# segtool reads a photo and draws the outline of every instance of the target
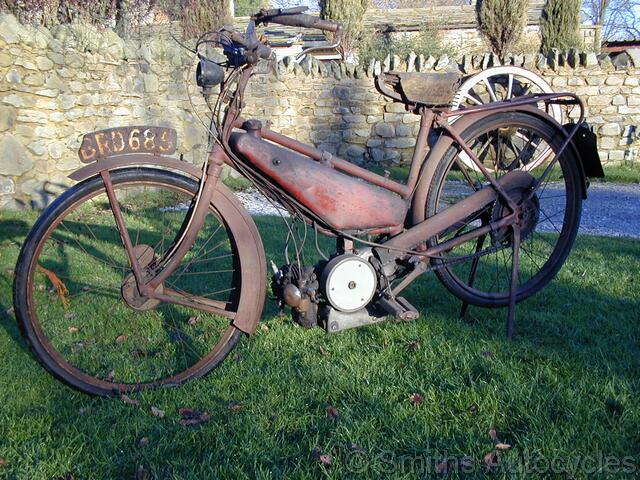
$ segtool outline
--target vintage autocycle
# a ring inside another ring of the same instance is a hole
[[[197,43],[197,81],[210,108],[210,153],[201,168],[173,157],[177,141],[175,129],[155,127],[118,128],[85,134],[79,155],[86,165],[69,176],[78,183],[55,200],[42,214],[27,237],[17,262],[14,290],[15,312],[24,338],[43,367],[70,386],[90,394],[113,395],[159,386],[173,386],[204,375],[220,364],[242,337],[255,331],[262,312],[267,286],[267,264],[261,238],[251,217],[220,178],[225,163],[249,179],[262,194],[286,209],[286,265],[273,265],[272,292],[282,307],[291,306],[293,319],[305,327],[320,325],[330,333],[375,323],[390,317],[409,322],[420,314],[400,293],[423,273],[432,271],[465,306],[508,307],[507,334],[512,336],[515,304],[531,296],[550,282],[566,260],[576,236],[589,177],[603,175],[593,135],[584,123],[584,109],[578,97],[569,93],[542,93],[450,110],[450,105],[461,80],[458,74],[384,72],[375,79],[378,90],[421,118],[409,177],[402,183],[270,130],[256,120],[241,119],[245,89],[256,65],[272,58],[271,48],[259,39],[255,26],[268,23],[320,29],[340,38],[340,24],[303,13],[305,8],[263,10],[252,17],[244,34],[227,27],[203,35]],[[303,249],[307,235],[314,235],[320,261],[308,265]],[[573,111],[574,123],[562,126],[548,112],[559,106]],[[336,238],[336,251],[327,256],[318,246],[318,233]],[[224,63],[204,54],[214,47],[223,47]]]

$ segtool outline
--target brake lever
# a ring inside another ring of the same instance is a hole
[[[310,47],[302,51],[294,57],[297,62],[301,58],[309,53],[317,50],[328,49],[337,49],[341,45],[342,35],[342,31],[340,28],[336,33],[336,43],[325,46],[320,46]]]

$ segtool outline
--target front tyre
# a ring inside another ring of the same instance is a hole
[[[18,259],[14,289],[14,304],[19,326],[28,345],[41,364],[58,379],[83,392],[99,395],[112,395],[159,386],[173,386],[204,375],[220,364],[242,337],[242,332],[232,325],[229,318],[174,304],[138,301],[131,292],[131,271],[108,201],[102,180],[98,175],[71,188],[45,210],[27,237]],[[171,172],[144,167],[111,172],[115,193],[134,247],[144,254],[148,271],[169,250],[183,227],[187,212],[198,189],[197,181]],[[242,270],[248,268],[242,257],[245,239],[239,238],[215,206],[211,205],[207,217],[194,245],[175,272],[163,283],[163,287],[190,297],[220,302],[233,314],[244,315],[242,290]]]

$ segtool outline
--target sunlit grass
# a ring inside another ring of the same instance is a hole
[[[549,287],[517,308],[517,340],[506,341],[503,333],[506,311],[471,309],[465,321],[458,318],[460,304],[430,275],[410,287],[405,296],[421,311],[421,318],[412,324],[390,322],[329,336],[319,329],[303,330],[288,317],[280,318],[272,301],[267,300],[262,326],[252,338],[243,341],[224,363],[209,376],[181,387],[131,395],[140,405],[125,404],[117,399],[90,398],[58,383],[37,364],[22,341],[10,310],[12,271],[20,245],[35,216],[29,213],[3,213],[0,217],[0,351],[4,363],[0,373],[0,456],[7,464],[0,468],[0,478],[40,479],[63,478],[155,478],[447,478],[433,473],[446,454],[452,464],[468,456],[470,474],[449,474],[449,478],[552,478],[548,461],[555,458],[556,478],[594,478],[593,466],[609,457],[620,461],[595,474],[597,478],[636,478],[640,464],[640,277],[640,242],[622,239],[580,237],[566,265]],[[278,219],[258,218],[268,258],[282,264],[284,231]],[[212,420],[198,428],[181,426],[178,409],[185,407],[209,412]],[[483,458],[496,447],[488,432],[495,427],[499,440],[512,446],[501,453],[499,466],[486,474]],[[151,415],[152,405],[166,412],[164,419]]]

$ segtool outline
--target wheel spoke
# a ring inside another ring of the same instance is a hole
[[[84,185],[85,195],[71,196],[63,217],[52,220],[46,238],[34,239],[41,247],[31,249],[40,256],[27,263],[48,269],[28,276],[27,295],[32,303],[26,318],[40,333],[32,340],[43,345],[41,351],[56,353],[42,360],[54,370],[65,372],[65,380],[81,389],[111,393],[113,389],[129,389],[136,385],[148,385],[202,374],[220,360],[225,344],[239,340],[231,323],[241,309],[237,242],[223,220],[212,208],[195,242],[196,247],[180,263],[174,276],[157,288],[160,298],[177,297],[175,302],[142,297],[132,280],[125,253],[104,197],[104,185],[95,182]],[[175,242],[183,228],[187,211],[175,205],[190,205],[199,185],[187,179],[175,182],[174,174],[152,172],[140,181],[120,180],[120,173],[112,174],[113,186],[122,210],[124,223],[136,245],[149,246],[160,260],[169,246],[166,241]],[[180,288],[170,289],[179,280]],[[156,267],[151,262],[150,273]]]

